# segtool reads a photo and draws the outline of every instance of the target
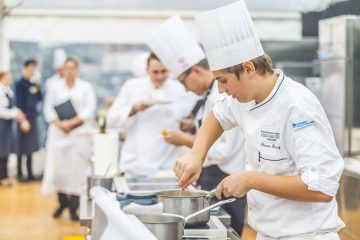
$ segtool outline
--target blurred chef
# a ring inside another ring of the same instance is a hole
[[[17,81],[15,86],[16,106],[23,112],[24,112],[28,121],[18,125],[17,142],[18,166],[18,181],[24,181],[33,180],[35,179],[32,168],[32,154],[40,149],[40,145],[39,140],[37,119],[38,115],[38,105],[42,100],[42,95],[40,87],[40,80],[37,71],[37,61],[33,59],[30,59],[24,62],[23,74],[21,79]],[[26,162],[27,178],[24,176],[22,169],[23,160]]]
[[[187,115],[190,107],[186,107],[181,103],[181,99],[187,96],[182,86],[174,80],[168,78],[168,71],[155,54],[151,53],[148,58],[147,65],[147,77],[129,80],[125,83],[107,115],[107,125],[110,127],[126,128],[127,133],[124,145],[121,154],[121,165],[128,176],[139,177],[151,176],[162,170],[170,170],[174,162],[182,150],[163,141],[161,133],[163,129],[178,129],[178,120]],[[165,101],[157,103],[151,101],[158,98]]]
[[[219,90],[230,95],[214,104],[213,110],[203,123],[198,133],[191,154],[177,161],[174,170],[179,178],[181,187],[185,187],[199,178],[203,161],[209,148],[224,131],[240,125],[244,132],[246,149],[246,171],[239,172],[224,179],[217,187],[217,195],[219,199],[222,192],[225,196],[243,197],[246,193],[249,207],[248,223],[257,231],[257,240],[296,240],[300,239],[325,240],[339,240],[337,230],[345,226],[338,216],[338,206],[335,198],[344,164],[336,146],[329,122],[321,105],[314,95],[305,87],[289,78],[280,70],[272,68],[271,59],[264,53],[245,4],[242,0],[220,8],[200,14],[195,18],[203,40],[210,67],[219,83]]]
[[[26,120],[25,114],[19,109],[15,107],[15,101],[13,91],[11,90],[12,80],[12,76],[10,72],[0,72],[0,137],[1,135],[0,142],[0,185],[6,186],[10,186],[12,184],[6,180],[8,176],[7,166],[9,154],[14,152],[14,137],[12,124],[15,119],[20,124]]]
[[[67,56],[65,50],[61,48],[54,50],[53,68],[55,72],[50,78],[46,80],[45,87],[45,92],[49,91],[49,88],[55,83],[62,80],[62,79],[64,75],[64,65]]]
[[[86,178],[92,146],[92,129],[95,115],[96,105],[96,96],[93,86],[88,82],[78,77],[80,64],[76,58],[68,57],[65,62],[64,67],[64,81],[59,81],[54,84],[46,95],[44,106],[44,115],[46,120],[50,125],[48,131],[47,141],[52,144],[46,144],[46,151],[52,159],[47,159],[53,163],[46,167],[42,188],[43,192],[48,193],[57,192],[58,196],[59,206],[53,214],[53,218],[58,218],[67,207],[70,210],[71,220],[78,220],[77,210],[79,205],[79,197]],[[69,99],[77,115],[69,120],[61,120],[55,107],[68,101]]]
[[[220,95],[216,81],[209,67],[203,51],[182,21],[178,15],[170,18],[166,21],[153,32],[148,40],[148,44],[162,62],[180,82],[184,85],[186,89],[202,97],[201,101],[203,104],[199,106],[199,110],[195,117],[196,125],[200,125],[202,120],[211,111],[214,104],[217,100],[225,97],[225,93]],[[245,170],[245,158],[243,133],[240,127],[236,127],[222,134],[222,135],[210,149],[206,157],[201,174],[197,182],[203,190],[213,190],[222,180],[230,174]],[[246,201],[246,197],[242,197],[233,203],[229,204],[224,207],[231,216],[232,226],[236,232],[241,234],[243,226]],[[176,146],[181,146],[186,145],[191,148],[194,141],[194,136],[178,130],[168,132],[164,137],[165,141]]]

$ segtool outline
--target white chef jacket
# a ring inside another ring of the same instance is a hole
[[[208,167],[213,165],[217,165],[222,171],[228,174],[232,174],[241,171],[245,170],[245,162],[244,135],[240,127],[235,127],[227,131],[225,131],[220,137],[213,145],[208,152],[204,163],[202,167]],[[215,80],[206,99],[204,106],[200,109],[198,114],[196,116],[196,121],[201,121],[206,118],[209,113],[211,112],[216,101],[222,99],[226,97],[226,94],[220,94],[218,88],[218,84],[216,80]]]
[[[185,91],[182,85],[175,80],[169,79],[159,88],[165,92],[166,97],[172,101],[170,104],[160,104],[154,105],[143,111],[129,117],[132,108],[135,103],[148,99],[150,94],[155,88],[149,77],[128,80],[123,86],[108,113],[107,118],[107,126],[115,128],[126,128],[126,138],[121,152],[120,163],[127,175],[136,177],[141,176],[150,176],[155,174],[160,170],[170,170],[177,159],[183,151],[183,149],[165,142],[161,133],[162,129],[170,130],[179,129],[179,120],[188,115],[195,101],[189,104],[189,101],[183,101],[190,96]]]
[[[42,191],[46,193],[50,193],[55,191],[64,193],[81,195],[82,185],[85,181],[92,149],[92,144],[93,126],[96,108],[96,97],[94,89],[90,83],[81,79],[76,79],[74,86],[70,90],[65,81],[60,81],[53,84],[45,96],[44,107],[44,115],[45,119],[49,124],[46,146],[46,164],[44,178],[42,185]],[[73,129],[70,133],[66,134],[51,122],[58,118],[57,114],[54,107],[70,99],[79,118],[85,123]]]
[[[223,129],[227,130],[239,125],[243,128],[245,134],[246,154],[246,169],[282,176],[289,176],[300,175],[303,182],[307,185],[309,190],[322,192],[331,196],[335,196],[339,186],[339,182],[344,166],[343,160],[337,149],[329,122],[321,105],[317,99],[307,88],[285,76],[280,70],[275,70],[279,76],[275,86],[267,98],[257,105],[254,101],[247,103],[241,103],[230,97],[216,103],[213,110],[216,117]],[[335,198],[329,203],[306,202],[292,201],[251,189],[247,195],[249,212],[248,223],[260,234],[275,238],[339,228],[345,226],[338,216],[338,206]]]
[[[8,108],[9,104],[9,100],[6,96],[7,93],[9,96],[13,96],[14,95],[12,90],[8,87],[1,83],[0,84],[0,119],[10,120],[11,119],[15,119],[17,114],[17,111],[15,107],[10,109]]]
[[[64,80],[65,81],[59,74],[55,73],[55,74],[51,76],[51,77],[46,80],[45,85],[45,92],[51,91],[49,90],[54,86],[52,85],[56,85],[56,83]]]

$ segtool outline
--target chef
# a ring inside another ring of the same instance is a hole
[[[217,102],[200,129],[191,152],[187,157],[178,160],[173,169],[179,178],[181,187],[185,187],[199,178],[202,165],[208,150],[224,130],[228,130],[239,125],[244,131],[246,150],[246,171],[241,171],[226,178],[217,186],[217,195],[219,199],[222,193],[226,196],[242,197],[247,194],[249,215],[248,220],[250,226],[256,230],[258,240],[277,239],[296,239],[339,240],[337,230],[345,226],[338,216],[338,206],[335,198],[344,164],[336,146],[329,122],[321,105],[314,95],[302,85],[287,77],[284,72],[272,68],[270,57],[265,55],[258,37],[255,33],[252,21],[244,2],[239,1],[223,7],[200,14],[196,18],[211,69],[218,81],[220,91],[228,94],[229,96]]]
[[[65,62],[64,69],[64,81],[56,82],[46,95],[44,106],[44,115],[46,120],[50,125],[48,130],[47,141],[52,144],[46,144],[46,152],[52,157],[46,159],[52,162],[46,169],[42,186],[42,192],[47,193],[57,192],[58,196],[59,206],[53,214],[53,218],[58,218],[67,207],[70,210],[71,220],[78,220],[77,210],[79,205],[79,197],[82,191],[83,184],[86,180],[86,174],[88,169],[92,146],[91,139],[96,107],[96,96],[93,86],[88,82],[79,78],[78,76],[80,64],[76,58],[68,57]],[[70,100],[73,107],[77,115],[71,119],[65,120],[60,120],[58,113],[54,108]]]
[[[38,114],[38,105],[42,100],[42,95],[40,87],[40,79],[36,77],[37,61],[33,59],[25,60],[22,76],[20,80],[16,82],[15,89],[16,105],[21,111],[25,113],[29,124],[25,129],[23,125],[18,124],[17,138],[18,170],[18,180],[23,181],[34,180],[35,178],[33,174],[32,163],[32,154],[40,149],[39,137],[37,120]],[[22,167],[23,162],[26,162],[27,173],[27,177],[23,174]]]
[[[54,83],[62,80],[63,76],[63,70],[65,61],[67,56],[65,50],[61,48],[54,50],[53,69],[55,70],[55,74],[50,77],[50,78],[46,80],[45,89],[46,92],[51,90],[48,89],[54,84]]]
[[[108,113],[107,118],[107,126],[115,128],[121,128],[126,129],[126,138],[122,149],[120,161],[121,166],[124,170],[126,175],[134,177],[145,177],[154,176],[159,171],[169,171],[177,158],[181,155],[182,150],[174,146],[167,144],[163,139],[161,133],[163,129],[178,129],[178,120],[187,115],[192,105],[185,104],[180,100],[187,97],[187,96],[181,84],[172,79],[168,78],[168,71],[155,54],[151,53],[147,62],[147,77],[129,80],[123,86]],[[150,96],[163,95],[164,100],[162,104],[152,104]]]
[[[0,142],[0,186],[11,186],[11,183],[6,180],[8,176],[7,166],[8,162],[9,155],[14,151],[14,143],[12,127],[13,120],[16,120],[21,125],[22,122],[26,121],[26,117],[24,113],[20,109],[16,108],[14,102],[15,102],[14,97],[13,91],[11,90],[12,80],[12,76],[10,72],[0,72],[0,137],[1,135]]]
[[[194,118],[199,125],[202,121],[212,109],[213,105],[217,99],[224,98],[226,94],[219,94],[217,83],[209,67],[203,51],[182,21],[179,16],[173,16],[166,21],[153,32],[148,40],[148,44],[157,55],[161,61],[171,72],[184,85],[186,89],[202,97],[203,104]],[[197,182],[203,190],[213,190],[227,175],[245,170],[245,153],[243,149],[244,143],[243,134],[240,127],[236,127],[223,134],[210,149],[206,157],[201,174]],[[224,206],[231,216],[232,226],[237,233],[241,234],[244,220],[244,213],[246,202],[246,197],[242,197],[235,202]],[[164,137],[167,142],[178,146],[185,145],[192,147],[194,140],[194,136],[185,133],[179,130],[171,131]]]

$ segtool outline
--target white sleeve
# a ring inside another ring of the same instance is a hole
[[[58,118],[58,116],[54,108],[54,95],[55,93],[49,88],[47,92],[45,94],[44,104],[43,111],[44,117],[46,121],[46,122],[50,123],[56,119]]]
[[[132,107],[132,105],[129,100],[130,99],[131,89],[131,85],[127,83],[125,83],[125,84],[121,89],[113,104],[109,110],[107,114],[107,126],[110,128],[115,128],[122,127],[126,122],[129,118],[129,115],[131,111]]]
[[[80,110],[78,114],[78,116],[81,120],[85,122],[90,120],[94,119],[96,112],[96,95],[93,86],[89,84],[88,91],[87,89],[85,99],[86,103],[86,107],[85,108]]]
[[[15,119],[17,114],[17,112],[16,108],[9,109],[9,108],[0,107],[0,119],[10,120],[11,119]]]
[[[314,103],[312,107],[307,106],[303,109],[295,108],[292,112],[288,123],[287,132],[288,130],[287,139],[289,152],[291,156],[295,161],[296,166],[301,176],[301,178],[311,191],[319,191],[330,196],[335,196],[337,192],[341,175],[344,167],[344,162],[337,148],[331,128],[325,113],[319,103],[318,104]]]
[[[217,100],[214,105],[213,108],[213,112],[215,117],[219,122],[223,129],[224,130],[228,130],[238,125],[238,124],[235,118],[232,107],[232,99],[229,97],[225,97],[225,98]]]

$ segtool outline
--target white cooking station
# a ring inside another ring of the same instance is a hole
[[[124,212],[136,214],[141,213],[162,213],[162,203],[157,203],[153,200],[156,198],[156,193],[165,190],[171,190],[178,189],[178,181],[174,178],[155,178],[151,179],[147,178],[133,179],[126,179],[122,177],[116,177],[114,180],[114,190],[116,190],[116,198]],[[205,226],[189,228],[185,226],[183,239],[210,239],[215,240],[240,239],[229,226],[231,219],[229,215],[222,209],[217,209],[211,212],[210,220]],[[98,236],[99,228],[104,228],[104,226],[94,226],[93,222],[94,218],[98,218],[99,216],[94,215],[94,203],[87,195],[85,190],[81,197],[80,206],[80,224],[88,228],[88,234],[87,239],[98,240],[98,237],[92,236],[94,231]],[[106,218],[102,221],[98,219],[96,222],[106,222]],[[189,188],[195,190],[194,186]]]

